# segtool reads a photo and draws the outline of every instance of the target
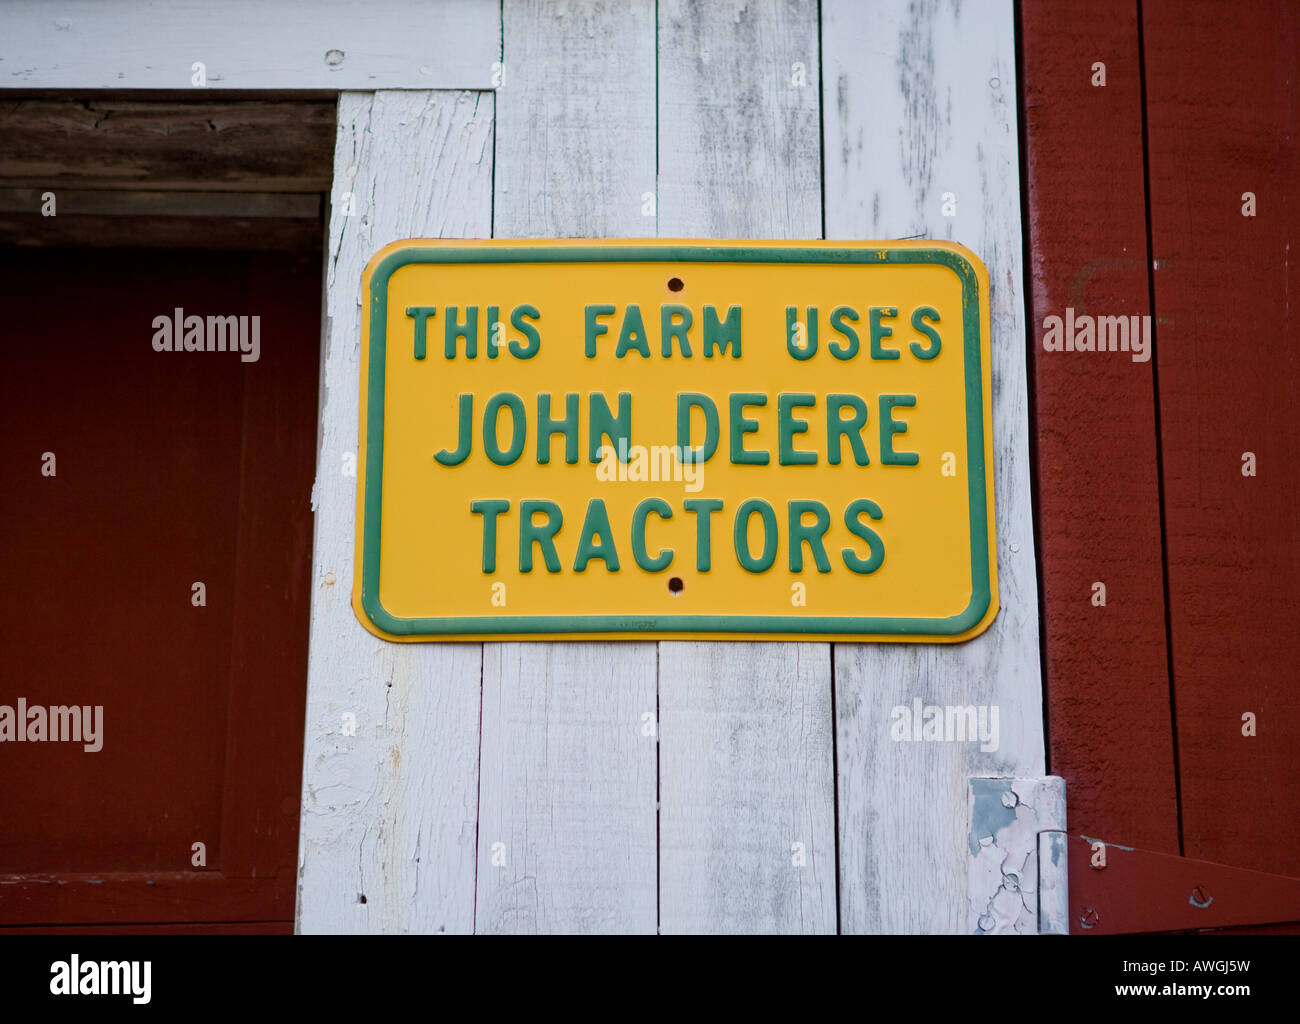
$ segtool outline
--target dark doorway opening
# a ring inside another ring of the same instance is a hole
[[[71,100],[31,102],[20,135],[33,147],[3,161],[0,182],[1,428],[0,643],[8,663],[0,682],[0,803],[6,810],[0,848],[0,928],[289,931],[293,921],[308,639],[322,291],[323,134],[292,170],[270,123],[295,105],[252,102],[242,123],[238,104],[128,103],[129,129],[102,132],[113,112],[85,121]],[[82,162],[70,162],[50,118],[77,120]],[[90,166],[119,170],[83,189]],[[52,217],[40,213],[47,192],[63,203]],[[26,173],[39,164],[51,169],[47,185]],[[218,126],[199,136],[184,129],[200,121]],[[11,127],[19,103],[0,116]]]

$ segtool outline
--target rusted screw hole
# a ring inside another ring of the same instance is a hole
[[[674,576],[668,580],[668,588],[671,594],[678,594],[682,592],[684,588],[684,581],[679,577]]]
[[[684,288],[684,283],[679,277],[674,277],[668,280],[668,287],[671,292],[681,292]]]

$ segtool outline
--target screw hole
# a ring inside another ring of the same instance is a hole
[[[367,904],[367,899],[364,894],[358,894],[357,903],[360,904]]]
[[[684,589],[684,581],[679,577],[674,576],[668,580],[667,586],[670,593],[675,595],[681,593]]]
[[[678,277],[669,278],[668,285],[669,290],[673,292],[681,292],[684,288],[684,282]]]

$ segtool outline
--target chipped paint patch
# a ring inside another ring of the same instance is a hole
[[[977,856],[983,840],[994,836],[1015,822],[1015,796],[1012,790],[1012,779],[971,779],[972,810],[969,845],[972,856]]]
[[[1069,934],[1068,908],[1068,871],[1067,834],[1062,831],[1045,831],[1038,834],[1039,846],[1038,866],[1039,870],[1038,934]]]

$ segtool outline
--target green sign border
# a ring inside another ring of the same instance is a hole
[[[376,264],[370,277],[368,390],[361,604],[373,625],[397,637],[482,634],[659,633],[893,634],[903,636],[954,636],[968,631],[981,621],[991,603],[984,434],[979,280],[973,264],[959,253],[943,248],[825,248],[718,246],[580,246],[407,248],[395,250]],[[972,583],[971,601],[962,613],[942,618],[712,615],[576,615],[401,618],[390,614],[379,601],[388,282],[397,269],[412,264],[466,263],[491,264],[542,262],[595,263],[617,262],[724,263],[939,264],[954,270],[962,284]]]

